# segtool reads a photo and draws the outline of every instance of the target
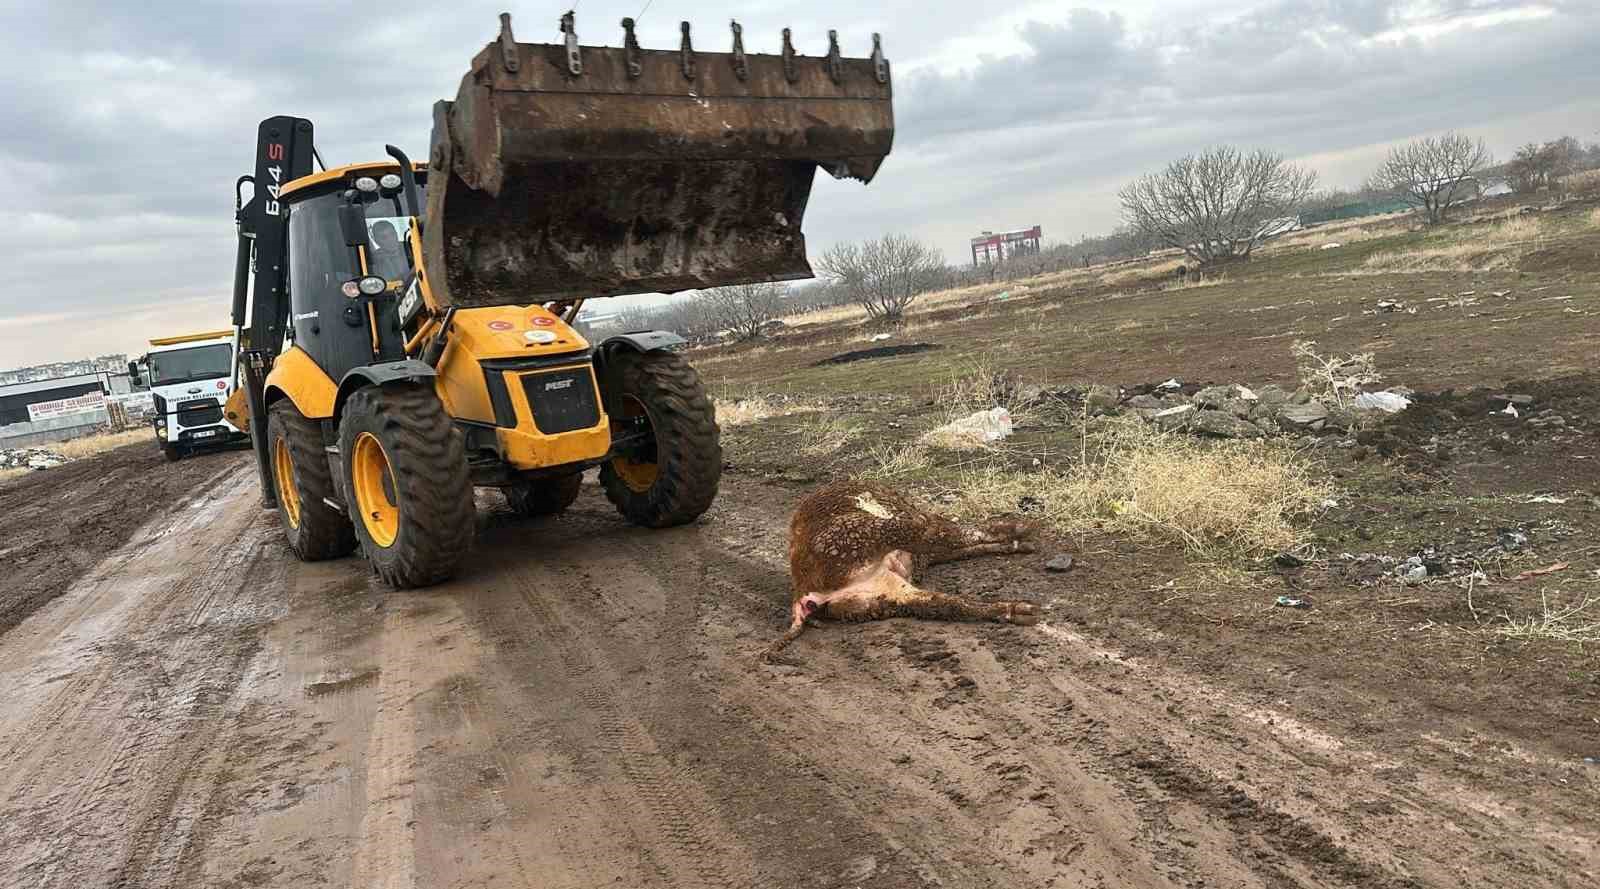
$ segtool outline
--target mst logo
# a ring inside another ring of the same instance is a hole
[[[548,392],[567,389],[572,387],[575,381],[572,377],[565,379],[547,382],[544,386],[544,391]]]

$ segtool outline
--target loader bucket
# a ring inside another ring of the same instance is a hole
[[[811,277],[801,225],[815,170],[819,165],[836,177],[870,181],[890,149],[893,132],[889,73],[875,34],[872,58],[842,58],[832,33],[827,57],[795,55],[785,30],[783,55],[744,54],[740,27],[734,23],[731,53],[694,51],[687,22],[677,51],[642,50],[633,38],[632,21],[625,18],[623,47],[579,46],[570,13],[562,18],[563,44],[517,44],[504,14],[500,38],[477,55],[454,100],[435,106],[424,244],[433,274],[432,288],[439,303],[463,306],[522,304],[551,299],[657,292]]]

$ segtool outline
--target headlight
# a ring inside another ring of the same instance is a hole
[[[381,177],[379,183],[382,188],[387,191],[394,191],[399,189],[402,184],[402,180],[400,176],[392,172]]]
[[[384,292],[388,287],[388,282],[383,278],[379,276],[365,276],[357,282],[358,289],[360,293],[370,296],[378,295]]]
[[[167,436],[167,429],[163,426],[157,426],[156,431],[157,437],[164,440]]]
[[[355,182],[356,189],[365,193],[373,193],[378,191],[378,181],[370,177],[360,177]]]

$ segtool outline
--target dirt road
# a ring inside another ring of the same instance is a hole
[[[221,479],[134,530],[130,540],[0,639],[0,887],[725,887],[1595,886],[1600,874],[1593,778],[1521,739],[1496,739],[1441,757],[1449,726],[1409,750],[1372,749],[1356,728],[1342,733],[1158,659],[1131,659],[1094,642],[1095,627],[1049,622],[1035,628],[894,623],[815,630],[794,647],[794,664],[758,667],[754,655],[783,625],[782,519],[800,490],[731,477],[716,508],[700,526],[653,533],[624,526],[592,487],[565,517],[528,523],[484,503],[477,558],[457,582],[419,593],[382,590],[357,558],[306,566],[290,559],[271,516],[257,509],[249,465],[237,460]],[[972,594],[1000,594],[1010,573],[1044,577],[1032,560],[941,568],[930,580]]]

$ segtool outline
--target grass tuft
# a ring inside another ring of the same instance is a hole
[[[1297,548],[1305,535],[1295,520],[1319,508],[1334,492],[1290,446],[1270,441],[1207,442],[1184,435],[1163,433],[1137,420],[1115,420],[1087,433],[1083,462],[1069,471],[1019,472],[990,464],[961,472],[952,490],[951,511],[964,519],[1018,510],[1027,498],[1039,517],[1063,533],[1111,532],[1178,543],[1201,557],[1257,556]]]
[[[816,403],[798,400],[771,399],[760,396],[738,399],[717,399],[713,402],[719,426],[726,429],[758,422],[769,418],[822,410],[821,406]]]
[[[814,458],[826,457],[839,451],[861,434],[861,427],[834,413],[823,413],[797,424],[794,434],[801,439],[800,450],[802,455]]]
[[[1587,614],[1591,608],[1600,604],[1600,600],[1586,595],[1580,602],[1552,608],[1546,594],[1541,593],[1541,615],[1514,620],[1508,615],[1502,615],[1505,625],[1494,628],[1495,634],[1508,638],[1527,641],[1547,641],[1583,644],[1600,644],[1600,615]]]

